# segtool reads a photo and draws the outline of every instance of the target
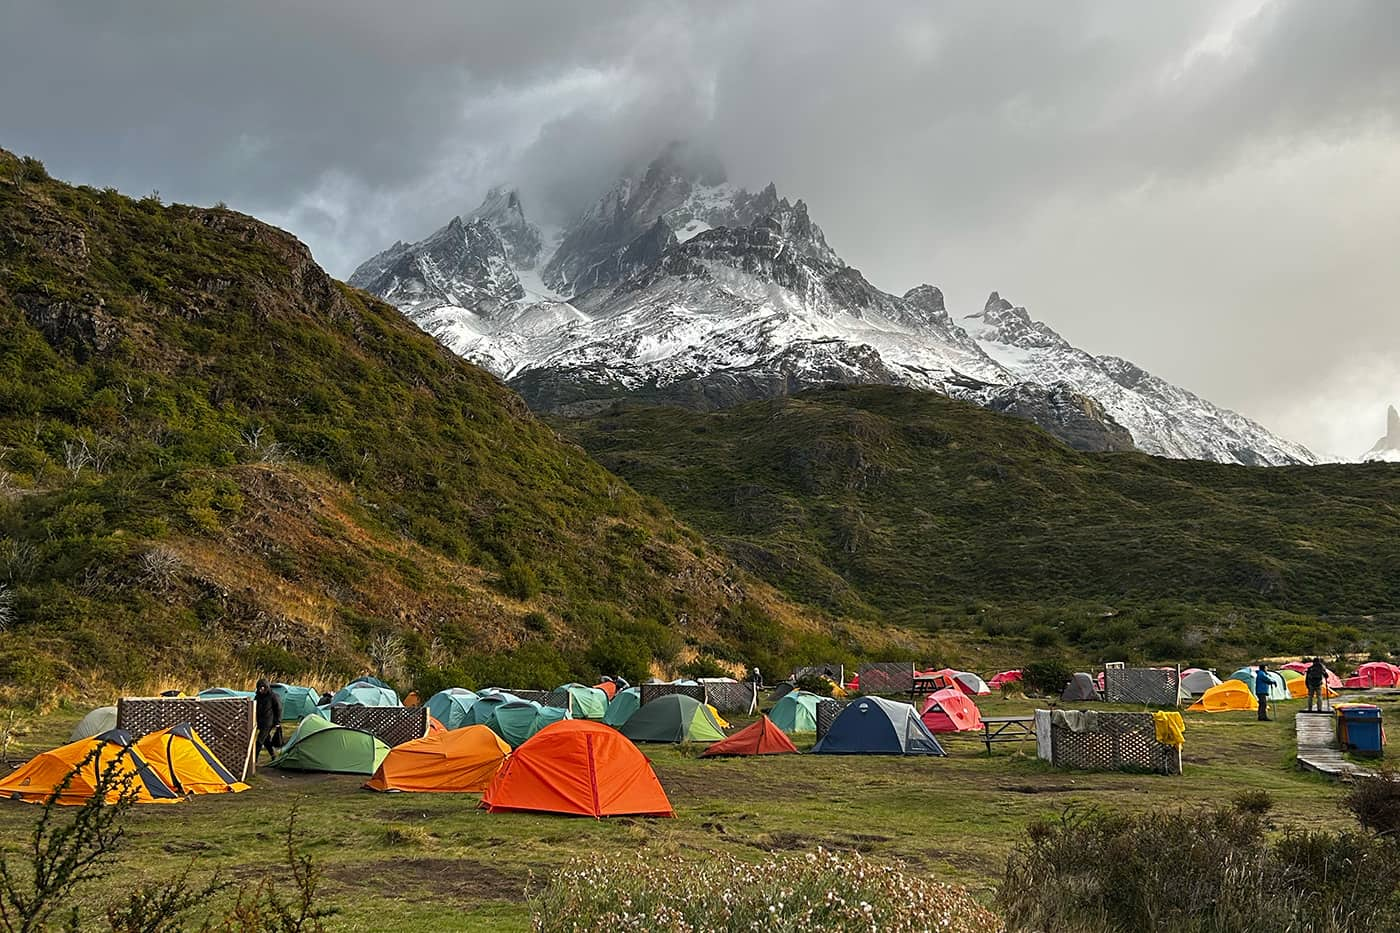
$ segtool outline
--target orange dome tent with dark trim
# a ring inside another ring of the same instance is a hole
[[[599,817],[629,815],[672,817],[675,813],[647,758],[625,737],[611,727],[589,720],[571,719],[550,724],[515,750],[482,796],[482,804],[489,812],[528,811]]]
[[[700,757],[729,756],[745,756],[796,753],[797,749],[787,736],[768,716],[764,715],[756,722],[721,741],[708,746]]]
[[[511,751],[510,746],[486,725],[473,725],[449,731],[439,731],[390,749],[371,779],[363,787],[380,791],[430,792],[481,792],[488,787]]]
[[[239,781],[223,764],[189,724],[181,724],[171,728],[148,734],[135,743],[135,748],[152,768],[169,787],[182,794],[238,793],[249,789],[248,785]]]
[[[167,785],[133,746],[130,734],[122,730],[112,730],[93,737],[84,739],[41,753],[0,781],[0,797],[31,803],[42,803],[63,789],[55,801],[61,805],[82,805],[96,795],[102,782],[106,778],[105,799],[106,803],[117,803],[128,787],[135,803],[177,803],[186,799]],[[71,773],[67,786],[62,785]]]

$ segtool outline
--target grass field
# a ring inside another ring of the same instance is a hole
[[[324,871],[325,901],[338,909],[331,930],[421,930],[528,929],[527,891],[573,857],[604,859],[639,848],[667,860],[701,859],[722,849],[742,857],[772,850],[841,849],[904,862],[943,880],[960,881],[988,899],[1027,823],[1074,805],[1129,810],[1215,805],[1244,790],[1265,789],[1277,802],[1271,817],[1277,831],[1306,824],[1341,827],[1350,821],[1338,808],[1339,787],[1294,769],[1292,717],[1302,702],[1282,703],[1275,723],[1257,723],[1251,714],[1187,715],[1186,772],[1180,777],[1054,771],[1035,760],[1032,744],[999,746],[991,758],[970,735],[948,738],[949,759],[813,756],[704,760],[687,747],[644,746],[678,813],[674,820],[615,819],[603,821],[517,814],[489,815],[476,808],[476,795],[383,795],[361,790],[359,777],[258,773],[247,794],[197,799],[183,806],[138,808],[131,814],[117,881],[170,877],[194,860],[196,873],[218,873],[235,882],[249,882],[281,859],[281,832],[292,806],[297,806],[300,843]],[[12,762],[63,742],[81,712],[75,709],[36,719],[11,756]],[[40,809],[5,801],[0,804],[0,845],[10,851],[24,843]],[[1008,715],[1035,708],[1032,701],[982,698],[985,715]],[[120,894],[123,883],[103,887]]]

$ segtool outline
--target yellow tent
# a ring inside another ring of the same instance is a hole
[[[147,735],[136,743],[135,748],[168,786],[183,794],[237,793],[248,789],[248,785],[239,781],[220,761],[189,724],[183,724]]]
[[[1237,680],[1229,679],[1207,690],[1196,703],[1189,707],[1189,711],[1198,712],[1247,711],[1257,709],[1257,699],[1243,683]]]
[[[0,781],[0,797],[41,804],[55,794],[68,776],[73,775],[56,802],[62,805],[80,805],[94,797],[104,776],[108,782],[105,790],[107,803],[116,803],[128,787],[136,803],[177,803],[185,799],[163,780],[132,745],[131,736],[123,730],[112,730],[93,737],[79,740],[40,754]]]
[[[1296,699],[1306,699],[1308,694],[1305,676],[1299,672],[1285,669],[1280,672],[1285,682],[1291,698]],[[1339,695],[1336,691],[1329,687],[1324,683],[1322,689],[1322,695],[1328,697],[1335,697]]]

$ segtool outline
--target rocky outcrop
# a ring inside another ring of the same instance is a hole
[[[1394,406],[1389,406],[1387,414],[1387,434],[1379,439],[1371,449],[1362,459],[1366,461],[1387,462],[1400,462],[1400,414]]]

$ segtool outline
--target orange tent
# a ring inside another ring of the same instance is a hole
[[[621,815],[674,816],[674,812],[646,757],[625,737],[611,727],[590,720],[568,719],[550,724],[516,749],[483,795],[482,802],[489,812],[530,811],[599,817]]]
[[[610,701],[616,695],[617,689],[616,683],[609,681],[605,681],[594,685],[595,688],[603,691]]]
[[[489,785],[510,753],[510,747],[485,725],[472,725],[454,730],[434,732],[423,738],[407,742],[391,749],[365,787],[380,791],[441,792],[480,792]]]
[[[720,742],[710,745],[702,752],[701,757],[720,756],[739,756],[796,753],[797,749],[783,731],[764,714],[761,719]]]
[[[1207,690],[1188,710],[1194,712],[1251,711],[1257,709],[1258,700],[1245,684],[1232,678]]]
[[[171,728],[148,734],[135,743],[135,748],[167,786],[185,794],[238,793],[249,789],[247,784],[240,782],[222,763],[189,724],[181,724]]]
[[[56,802],[61,805],[82,805],[94,796],[103,777],[107,777],[106,803],[116,803],[128,786],[136,803],[178,803],[186,798],[169,787],[133,747],[130,734],[121,730],[111,730],[100,735],[74,742],[40,754],[0,781],[0,796],[31,803],[42,803],[55,793],[68,775],[73,775]]]

